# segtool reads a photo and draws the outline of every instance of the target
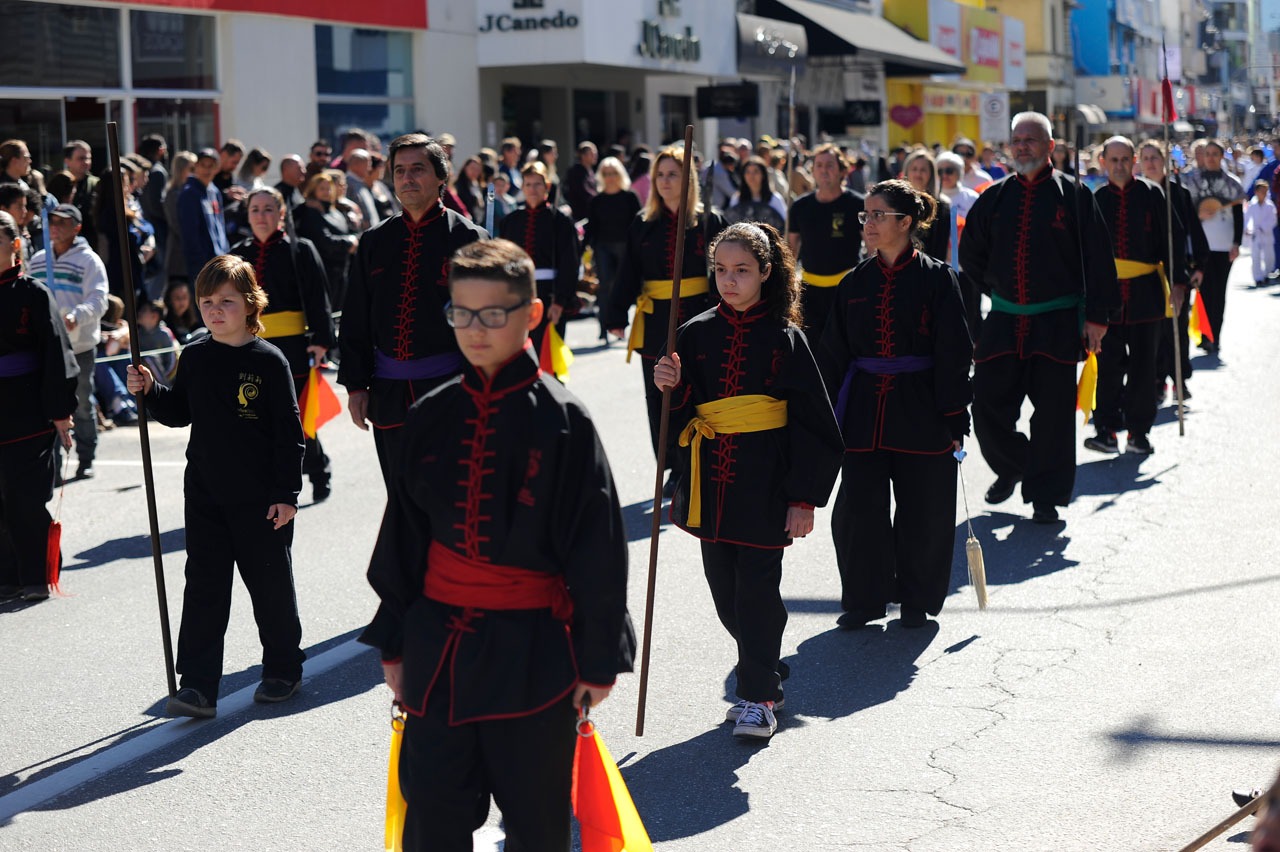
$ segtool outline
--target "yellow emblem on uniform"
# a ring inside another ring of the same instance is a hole
[[[242,418],[249,419],[257,419],[257,414],[249,408],[249,403],[258,397],[260,392],[258,385],[251,382],[244,382],[239,387],[237,395],[237,400],[240,406],[239,414]]]

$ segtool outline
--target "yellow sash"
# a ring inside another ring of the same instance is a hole
[[[645,330],[645,314],[653,314],[655,300],[672,300],[674,282],[670,280],[644,280],[642,291],[636,302],[637,308],[627,346],[626,362],[630,362],[632,352],[643,345]],[[682,297],[703,294],[709,291],[709,280],[706,276],[682,278],[681,293]]]
[[[700,527],[701,467],[701,443],[703,438],[713,438],[720,434],[733,434],[764,431],[787,426],[787,402],[764,395],[741,395],[721,399],[696,406],[696,413],[679,436],[680,447],[691,446],[690,500],[687,525],[692,528]]]
[[[836,287],[851,270],[845,270],[834,274],[822,275],[806,271],[802,271],[802,280],[805,284],[816,287],[825,288]]]
[[[304,313],[300,311],[282,311],[266,314],[262,314],[259,318],[265,329],[259,336],[263,338],[275,338],[301,335],[306,332],[306,321]]]
[[[1170,296],[1170,285],[1166,275],[1163,262],[1152,264],[1126,259],[1116,258],[1114,262],[1118,279],[1125,280],[1136,278],[1153,273],[1158,273],[1163,288],[1165,299],[1165,318],[1172,318],[1173,314]]]

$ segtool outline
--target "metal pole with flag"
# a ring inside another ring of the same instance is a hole
[[[656,581],[657,558],[661,525],[661,513],[671,400],[671,388],[665,388],[662,396],[657,455],[657,464],[650,545],[636,730],[636,736],[643,736],[645,715]],[[665,352],[670,355],[675,349],[678,322],[685,239],[690,211],[687,204],[693,155],[693,125],[686,125],[684,140],[684,150],[681,167],[680,207],[678,215],[672,278],[672,291]]]
[[[1168,60],[1167,47],[1162,36],[1163,77],[1162,82],[1162,113],[1166,167],[1166,184],[1165,188],[1168,249],[1168,276],[1174,275],[1173,209],[1172,204],[1174,166],[1171,155],[1171,125],[1177,118],[1171,82],[1168,73]],[[1179,323],[1180,309],[1174,310],[1170,296],[1168,308],[1172,326],[1172,341],[1174,357],[1176,408],[1179,427],[1179,436],[1185,436],[1184,402]],[[1190,298],[1189,291],[1186,298]]]
[[[139,417],[138,422],[154,571],[157,590],[164,655],[169,696],[173,697],[177,691],[162,553],[158,522],[153,470],[149,440],[148,421],[144,394],[136,397]],[[119,134],[118,122],[107,122],[107,138],[109,161],[112,177],[109,191],[113,193],[113,202],[117,228],[114,238],[119,240],[124,296],[130,329],[137,329],[137,299],[132,265],[128,260],[129,241],[120,167]],[[141,364],[139,336],[132,332],[129,337],[131,364],[137,369]]]

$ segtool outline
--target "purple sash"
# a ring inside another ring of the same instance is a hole
[[[26,350],[11,353],[7,355],[0,356],[0,378],[8,378],[21,376],[36,372],[39,367],[39,359],[37,353],[32,350]]]
[[[921,372],[934,367],[934,358],[930,356],[901,356],[887,358],[865,357],[855,358],[850,364],[838,394],[835,410],[838,423],[843,425],[845,412],[851,392],[853,378],[856,373],[862,372],[880,375],[895,375],[907,373]]]
[[[460,372],[465,364],[463,356],[457,352],[445,353],[418,359],[404,360],[394,359],[375,349],[375,363],[373,375],[377,378],[400,380],[421,380],[446,377]]]

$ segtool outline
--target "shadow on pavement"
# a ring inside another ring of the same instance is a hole
[[[86,785],[38,806],[32,810],[63,810],[152,784],[180,773],[181,768],[165,768],[247,724],[303,713],[362,694],[384,683],[382,672],[375,655],[361,655],[318,676],[305,679],[299,694],[290,701],[273,705],[253,705],[251,710],[227,718],[184,723],[201,726],[199,731],[168,746],[142,756],[136,761],[92,780]],[[0,796],[10,793],[126,743],[168,721],[162,714],[167,696],[142,712],[150,718],[42,761],[0,776]],[[260,680],[260,666],[225,678],[220,696],[225,697],[238,689]],[[309,659],[354,638],[361,630],[354,630],[306,649]],[[35,768],[39,770],[18,782],[21,774]]]
[[[754,743],[741,741],[731,735],[731,725],[723,724],[691,739],[653,752],[633,764],[622,766],[621,772],[639,812],[644,815],[645,826],[652,841],[660,842],[695,836],[730,822],[749,811],[748,793],[738,787],[737,771],[758,751]],[[788,722],[781,721],[778,734],[783,736]]]
[[[622,507],[622,511],[628,542],[644,540],[651,538],[653,517],[651,498]],[[668,513],[670,504],[664,501],[661,517],[661,528],[665,529],[671,526]]]
[[[1170,466],[1142,478],[1142,464],[1155,464],[1155,457],[1126,453],[1113,456],[1103,456],[1087,451],[1094,459],[1077,465],[1074,497],[1108,495],[1118,495],[1129,492],[1145,490],[1160,482],[1159,476],[1174,469]],[[1110,501],[1100,505],[1096,511],[1100,511],[1112,505]]]
[[[1199,370],[1212,371],[1217,370],[1226,366],[1218,353],[1201,352],[1201,353],[1192,357],[1191,360],[1193,371],[1201,371]]]
[[[122,559],[142,559],[152,556],[151,539],[149,535],[139,535],[110,540],[75,554],[73,558],[84,561],[66,564],[65,556],[63,570],[78,570],[97,567]],[[161,552],[167,554],[185,550],[185,528],[177,528],[160,533]]]
[[[1115,730],[1105,735],[1117,749],[1117,759],[1131,759],[1142,748],[1151,746],[1180,745],[1204,747],[1263,749],[1273,752],[1280,747],[1280,739],[1258,739],[1186,734],[1164,734],[1156,732],[1153,717],[1145,715],[1134,719],[1127,729]]]
[[[982,545],[988,585],[1008,585],[1044,576],[1077,565],[1078,561],[1065,558],[1063,554],[1071,539],[1061,533],[1063,525],[1040,525],[1021,515],[991,511],[972,519],[974,534]],[[962,520],[956,528],[949,596],[969,583],[965,544],[968,536],[967,525]],[[995,531],[1009,528],[1008,534],[999,539]]]

